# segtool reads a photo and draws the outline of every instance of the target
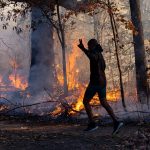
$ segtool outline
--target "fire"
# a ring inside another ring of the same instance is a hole
[[[28,83],[26,79],[22,76],[17,73],[18,70],[17,69],[19,68],[19,64],[17,63],[16,58],[11,60],[10,59],[9,63],[13,70],[12,74],[9,75],[8,80],[9,82],[10,80],[10,84],[7,84],[6,82],[6,85],[4,81],[3,83],[3,78],[0,74],[0,83],[2,91],[7,91],[9,87],[10,90],[10,87],[14,87],[21,90],[25,90],[28,86]],[[3,86],[3,90],[2,88]],[[13,90],[12,88],[11,90]]]
[[[72,49],[73,49],[69,56],[68,57],[68,61],[67,65],[68,71],[67,69],[68,82],[68,86],[69,90],[71,90],[77,87],[79,87],[79,82],[78,84],[77,78],[79,74],[79,72],[80,72],[78,68],[76,69],[75,70],[76,66],[77,58],[80,58],[82,53],[77,46],[78,44],[78,43],[76,40],[74,43],[73,41]]]
[[[63,109],[59,106],[58,105],[52,113],[49,113],[54,117],[59,115],[60,113],[61,115],[62,110]]]
[[[115,90],[107,92],[107,100],[110,101],[114,101],[115,102],[116,100],[117,102],[120,97],[120,90],[116,89]]]
[[[28,87],[28,83],[26,82],[24,78],[17,74],[18,75],[13,75],[12,73],[9,77],[10,82],[11,80],[11,85],[18,89],[24,90]]]
[[[68,86],[69,92],[73,92],[74,90],[74,93],[70,94],[74,96],[74,101],[71,105],[73,110],[78,111],[80,111],[84,109],[83,100],[84,95],[87,85],[86,85],[83,83],[79,82],[78,77],[79,79],[80,71],[80,66],[77,66],[77,59],[81,59],[82,51],[81,52],[77,46],[78,45],[78,41],[74,41],[72,47],[72,51],[66,56],[68,56],[67,61],[67,76]],[[120,91],[116,89],[112,90],[114,91],[108,91],[107,94],[107,100],[110,101],[117,101],[120,97]],[[63,85],[63,78],[61,70],[61,67],[62,66],[58,65],[56,67],[58,71],[59,69],[58,75],[57,77],[60,85]],[[98,96],[96,95],[90,102],[92,106],[99,105],[100,105],[100,102]],[[57,107],[55,111],[52,113],[56,114],[61,111],[60,108],[61,107]],[[73,111],[71,111],[70,114],[75,114],[75,112]],[[84,39],[83,41],[85,41]],[[78,94],[75,94],[76,93]]]
[[[80,111],[84,109],[83,100],[85,89],[86,89],[85,86],[81,86],[83,87],[79,87],[80,94],[78,100],[77,98],[77,102],[76,102],[74,106],[73,104],[73,109],[77,111]],[[120,91],[118,90],[113,90],[115,91],[111,91],[107,92],[107,101],[113,101],[114,102],[118,100],[120,96]],[[95,105],[100,105],[100,101],[99,100],[98,95],[94,96],[95,97],[91,100],[90,104],[94,106]],[[74,114],[74,112],[71,112],[71,114]]]
[[[81,111],[84,107],[83,102],[83,98],[85,89],[84,86],[80,86],[79,89],[80,89],[79,92],[80,90],[79,96],[76,103],[74,103],[76,104],[72,106],[74,110],[79,111]]]
[[[79,87],[81,83],[78,82],[78,77],[80,72],[79,68],[76,67],[77,59],[81,57],[82,53],[77,46],[78,45],[78,41],[74,41],[72,47],[72,51],[68,54],[66,67],[67,67],[67,75],[68,89],[70,90],[74,90],[74,89]],[[57,78],[59,82],[60,85],[62,86],[64,83],[64,81],[61,69],[61,65],[57,64],[56,66],[57,74]],[[84,42],[84,37],[83,40]]]

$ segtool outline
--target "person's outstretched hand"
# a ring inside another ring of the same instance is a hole
[[[82,42],[82,39],[79,39],[79,43],[78,47],[81,49],[84,49],[84,46]]]

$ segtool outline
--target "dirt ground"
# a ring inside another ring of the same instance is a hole
[[[18,123],[14,122],[2,121],[0,123],[0,150],[108,150],[133,149],[133,143],[131,147],[131,141],[134,137],[133,138],[134,134],[137,138],[137,134],[136,136],[138,130],[149,130],[149,125],[140,126],[131,124],[129,125],[125,125],[117,136],[113,137],[112,138],[111,132],[112,134],[112,127],[111,125],[107,126],[100,126],[98,130],[91,132],[86,133],[82,130],[86,127],[85,125],[75,124],[56,124],[48,123],[44,124],[40,123],[39,124],[23,123],[18,122]],[[141,149],[145,150],[150,148],[150,147],[141,147],[144,145],[139,144],[139,147],[138,145],[138,141],[134,147],[138,147],[137,149]],[[128,144],[128,146],[124,147],[121,146],[124,142]],[[145,131],[147,132],[149,137],[150,133],[149,131]],[[131,138],[130,142],[127,141]],[[149,144],[149,138],[148,140],[147,138],[148,142]]]

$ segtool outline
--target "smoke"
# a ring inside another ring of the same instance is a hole
[[[53,38],[53,28],[49,21],[45,18],[44,18],[40,9],[36,8],[32,8],[32,23],[34,23],[34,25],[33,29],[31,33],[31,62],[29,80],[29,89],[33,95],[34,94],[38,93],[37,94],[45,89],[47,89],[50,91],[52,91],[54,79],[54,57]]]
[[[146,0],[141,0],[143,11],[146,10],[150,10],[150,1]]]
[[[4,85],[12,85],[9,79],[10,74],[16,74],[22,77],[24,77],[23,80],[27,79],[29,75],[29,88],[25,91],[21,91],[20,89],[12,88],[6,92],[1,92],[1,95],[6,94],[11,101],[15,104],[18,104],[22,106],[39,102],[42,102],[50,100],[55,100],[58,102],[37,105],[23,109],[19,109],[19,111],[24,111],[28,113],[40,114],[41,115],[57,110],[62,107],[60,103],[62,99],[59,96],[59,92],[55,91],[51,92],[53,87],[57,86],[55,82],[54,75],[55,73],[54,66],[61,66],[62,59],[61,56],[61,49],[60,45],[56,42],[57,38],[53,39],[54,32],[51,25],[50,27],[47,23],[43,23],[38,26],[36,30],[32,33],[27,29],[19,35],[15,33],[12,29],[13,24],[6,30],[1,29],[1,33],[2,37],[0,48],[1,48],[0,54],[0,67],[1,65],[0,73],[3,78]],[[79,99],[79,104],[82,104],[82,100],[85,88],[85,82],[87,85],[89,78],[89,63],[86,57],[76,48],[78,38],[83,38],[85,42],[84,43],[94,36],[93,25],[92,18],[88,16],[82,14],[69,21],[71,22],[76,20],[76,25],[69,30],[66,30],[67,56],[67,63],[69,76],[68,81],[69,85],[71,89],[68,97],[63,100],[69,104],[78,104],[76,99]],[[124,75],[124,80],[126,99],[126,103],[128,112],[123,111],[121,102],[120,97],[116,97],[117,101],[113,102],[109,102],[113,108],[117,116],[122,119],[130,117],[131,118],[143,117],[146,112],[149,112],[147,105],[142,105],[137,102],[136,98],[135,79],[134,66],[130,66],[132,71],[126,64],[132,64],[134,60],[132,48],[129,52],[122,58],[122,62],[123,70],[127,71],[128,73]],[[115,91],[118,86],[118,73],[116,68],[115,59],[116,59],[113,53],[111,59],[107,53],[109,48],[112,53],[113,49],[113,45],[110,41],[110,39],[104,39],[108,36],[106,31],[101,34],[101,43],[104,48],[104,54],[107,62],[107,66],[108,90]],[[99,114],[103,116],[108,116],[106,111],[100,106],[99,108],[94,108],[94,113]],[[40,18],[41,12],[37,9],[33,9],[32,19]],[[21,26],[25,29],[26,21],[24,23],[22,19],[19,24]],[[110,28],[107,24],[104,29],[109,32],[108,28]],[[131,60],[126,59],[131,52]],[[29,22],[31,21],[31,17],[29,14],[28,18]],[[87,117],[85,114],[79,117]],[[32,59],[31,56],[31,48],[32,50]],[[108,38],[111,38],[110,33]],[[44,90],[47,89],[48,93]],[[113,70],[109,69],[113,67]],[[141,113],[142,110],[145,113]],[[130,78],[127,76],[130,75]],[[125,34],[127,33],[125,30]],[[129,81],[127,84],[127,80]]]

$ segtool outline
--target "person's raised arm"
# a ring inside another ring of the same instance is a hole
[[[86,52],[84,51],[88,51],[84,46],[82,40],[83,39],[79,39],[79,43],[78,47],[83,51]]]
[[[93,59],[97,60],[98,58],[98,53],[96,52],[91,52],[85,48],[83,44],[82,39],[79,39],[79,43],[78,47],[86,54],[89,59]]]

